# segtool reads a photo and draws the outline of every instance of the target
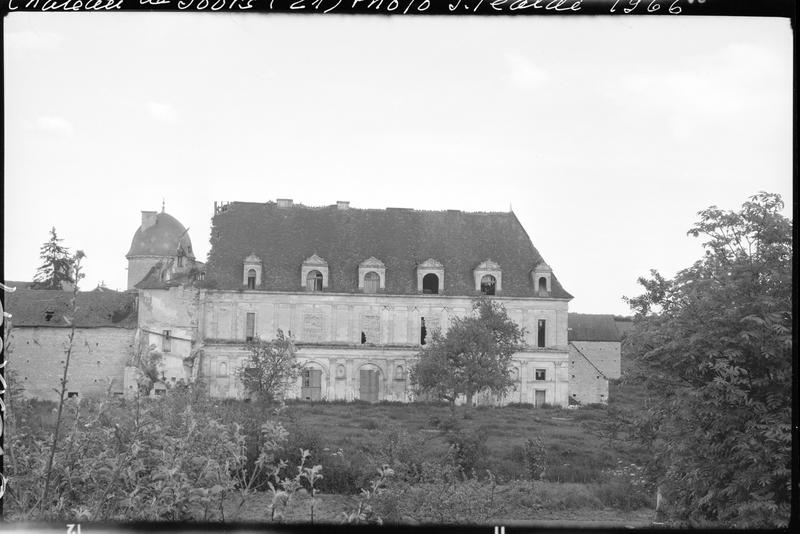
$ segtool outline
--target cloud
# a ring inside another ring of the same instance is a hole
[[[68,136],[72,136],[74,133],[74,129],[71,123],[62,117],[54,116],[42,116],[37,118],[34,124],[34,129],[40,131],[57,135]]]
[[[59,49],[62,43],[63,39],[61,35],[51,32],[40,32],[29,30],[9,32],[5,34],[5,42],[9,50],[30,52],[31,51],[53,51]]]
[[[175,124],[178,120],[178,114],[176,109],[172,105],[153,101],[148,101],[145,105],[148,113],[151,117],[161,122],[169,124]]]
[[[510,78],[513,84],[524,89],[531,89],[539,87],[551,78],[549,73],[535,65],[526,57],[514,52],[509,52],[505,54],[505,59],[510,71]]]

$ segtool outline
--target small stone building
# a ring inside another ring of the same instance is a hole
[[[569,395],[571,403],[582,404],[607,403],[609,396],[609,380],[621,378],[621,347],[620,336],[613,316],[588,314],[568,313],[569,331],[568,335],[570,363],[569,367],[570,379]]]
[[[15,292],[5,294],[5,309],[12,317],[9,321],[9,345],[5,353],[8,368],[15,377],[10,387],[21,389],[24,396],[57,400],[64,368],[70,329],[68,317],[72,292],[53,290],[38,290],[24,289],[25,285],[19,283]],[[137,323],[136,294],[104,290],[77,293],[77,310],[74,320],[76,327],[68,377],[67,396],[100,396],[108,393],[123,394],[124,369],[135,345]]]

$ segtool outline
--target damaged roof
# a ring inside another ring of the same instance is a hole
[[[366,259],[375,257],[386,265],[385,294],[418,294],[416,266],[431,258],[441,263],[445,271],[441,295],[476,296],[473,269],[488,258],[499,264],[502,271],[502,290],[500,296],[537,297],[530,273],[543,259],[514,213],[497,212],[423,211],[402,208],[374,209],[339,209],[335,206],[311,207],[300,205],[280,207],[274,202],[261,203],[233,202],[217,212],[213,218],[206,279],[209,286],[221,289],[241,289],[243,285],[243,261],[253,253],[262,260],[262,283],[259,289],[278,291],[296,291],[302,288],[300,277],[302,261],[316,254],[328,263],[329,283],[325,291],[358,293],[358,266]],[[554,275],[551,280],[551,298],[572,299]]]
[[[49,327],[68,327],[69,323],[64,318],[69,309],[72,293],[58,290],[35,290],[18,288],[15,292],[5,294],[5,309],[13,315],[11,321],[14,327],[32,327],[36,326]],[[75,316],[75,322],[77,327],[109,327],[134,329],[137,325],[135,294],[109,290],[101,291],[78,292],[76,299],[77,310]]]
[[[597,314],[590,314],[568,313],[568,341],[620,341],[620,335],[613,315]]]

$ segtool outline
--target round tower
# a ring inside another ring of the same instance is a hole
[[[126,256],[128,260],[128,280],[127,289],[133,289],[143,279],[158,262],[162,262],[165,266],[169,264],[179,268],[183,266],[184,262],[194,261],[194,256],[188,230],[176,219],[162,210],[160,213],[153,211],[142,211],[142,223],[133,236],[130,248]]]

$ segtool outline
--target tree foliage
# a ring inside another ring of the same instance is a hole
[[[288,384],[297,379],[303,366],[296,359],[294,343],[291,338],[284,335],[283,331],[279,329],[275,339],[267,341],[257,338],[248,344],[249,355],[243,366],[237,370],[237,375],[247,390],[258,395],[262,400],[271,401],[280,398]]]
[[[411,370],[411,380],[420,391],[454,403],[460,395],[464,395],[469,407],[475,394],[487,390],[497,395],[503,395],[514,383],[511,371],[511,357],[523,348],[524,330],[509,318],[502,304],[488,299],[478,299],[473,305],[474,313],[466,317],[454,319],[446,334],[434,331],[428,344],[424,346]]]
[[[780,196],[763,192],[750,198],[738,211],[725,211],[713,206],[699,213],[700,219],[687,234],[704,238],[705,256],[670,280],[651,270],[651,278],[639,280],[646,293],[627,300],[636,314],[635,327],[626,343],[636,358],[649,389],[660,399],[636,424],[637,436],[652,447],[654,455],[653,471],[672,504],[672,518],[692,524],[718,524],[739,526],[781,526],[787,524],[790,509],[791,441],[792,313],[791,289],[792,221],[780,214],[783,204]]]
[[[51,289],[62,290],[64,284],[73,284],[75,281],[72,275],[73,267],[73,259],[68,249],[60,244],[63,240],[57,237],[56,230],[53,226],[50,232],[50,238],[47,242],[43,244],[40,250],[40,257],[43,263],[38,269],[34,277],[32,288],[37,289]]]

